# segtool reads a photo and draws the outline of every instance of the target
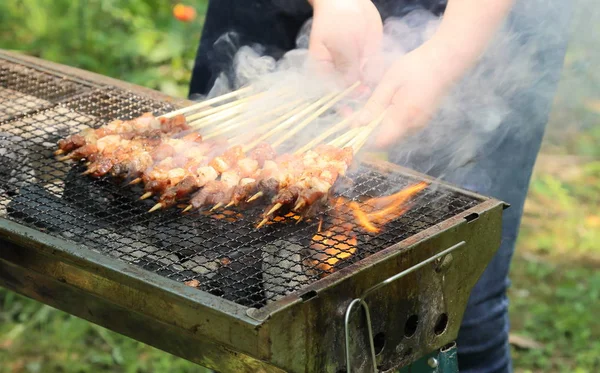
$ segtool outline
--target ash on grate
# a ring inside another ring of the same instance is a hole
[[[72,97],[89,90],[89,86],[81,84],[53,74],[37,70],[20,65],[0,60],[0,86],[18,92],[52,102],[56,103]]]
[[[80,114],[64,108],[57,107],[51,109],[47,109],[19,119],[0,124],[0,133],[10,134],[9,138],[13,138],[13,146],[19,154],[27,153],[27,157],[16,164],[7,164],[8,167],[18,171],[18,178],[20,182],[32,182],[32,176],[41,184],[45,185],[51,192],[58,196],[62,195],[63,179],[71,168],[71,164],[57,161],[54,156],[57,141],[70,134],[81,130],[98,122],[96,118]]]
[[[303,266],[301,253],[306,250],[305,246],[282,240],[277,240],[264,246],[262,252],[262,274],[267,302],[272,302],[301,288],[311,282],[311,276],[307,276],[307,269]]]
[[[106,177],[99,179],[80,175],[86,169],[82,164],[76,164],[68,170],[64,179],[64,189],[62,193],[63,199],[85,212],[103,219],[108,219],[112,221],[116,224],[129,225],[138,220],[142,219],[149,207],[150,202],[142,203],[136,201],[143,192],[142,186],[127,186],[125,182]]]
[[[103,226],[107,226],[108,223],[87,214],[67,204],[61,199],[50,193],[44,188],[38,185],[33,184],[24,186],[20,189],[18,194],[12,198],[7,207],[8,213],[11,218],[19,220],[45,231],[58,233],[64,237],[72,239],[80,238],[84,237],[87,232],[91,232]]]
[[[51,105],[50,101],[43,100],[31,95],[24,94],[10,89],[0,87],[0,122],[6,121],[16,116],[20,116]]]
[[[24,181],[31,180],[34,176],[34,172],[32,168],[18,167],[24,165],[28,165],[30,153],[27,149],[22,148],[21,144],[23,141],[23,137],[6,132],[0,132],[0,196],[7,195],[13,195]]]

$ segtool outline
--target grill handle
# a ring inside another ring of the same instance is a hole
[[[449,254],[465,245],[466,241],[462,241],[419,263],[395,275],[390,277],[366,290],[360,297],[353,300],[348,306],[345,313],[344,325],[345,331],[345,339],[346,373],[351,373],[350,348],[349,322],[351,313],[354,307],[360,304],[364,309],[366,318],[369,337],[370,353],[373,366],[373,372],[378,373],[372,327],[369,308],[365,300],[368,295],[385,286],[407,275],[444,256]]]

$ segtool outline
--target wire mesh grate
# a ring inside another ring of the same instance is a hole
[[[322,224],[323,231],[317,236],[317,220],[295,224],[293,217],[287,216],[259,231],[254,228],[262,209],[258,207],[249,210],[183,215],[176,208],[152,214],[146,212],[155,202],[136,200],[143,192],[139,186],[130,187],[110,178],[94,179],[81,176],[82,166],[55,161],[53,154],[57,141],[88,126],[97,127],[112,119],[129,119],[149,111],[160,114],[174,109],[171,105],[149,99],[131,92],[109,87],[93,87],[16,65],[12,66],[0,61],[0,89],[16,93],[5,96],[0,90],[0,114],[7,112],[13,119],[0,121],[0,216],[82,245],[105,255],[119,259],[243,305],[257,308],[303,288],[331,272],[375,253],[478,204],[478,199],[439,188],[420,194],[412,209],[386,227],[385,231],[377,235],[365,233],[355,225],[348,228],[355,218],[348,214],[326,214]],[[354,177],[354,184],[341,190],[339,194],[352,199],[364,195],[380,195],[418,181],[402,175],[384,176],[374,172],[366,172]]]

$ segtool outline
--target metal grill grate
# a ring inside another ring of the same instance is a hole
[[[79,176],[83,170],[78,166],[57,162],[52,155],[58,140],[87,126],[97,127],[112,119],[132,118],[148,111],[158,114],[173,110],[172,106],[112,87],[98,87],[64,79],[0,60],[0,217],[4,217],[83,245],[94,250],[182,282],[192,281],[198,288],[245,306],[258,308],[314,282],[326,274],[322,264],[332,264],[332,256],[337,256],[336,269],[355,262],[447,219],[480,203],[477,199],[440,188],[419,195],[415,208],[387,226],[385,232],[372,236],[355,229],[358,251],[350,257],[343,250],[350,243],[334,241],[331,247],[343,248],[335,253],[310,250],[312,236],[317,232],[317,222],[294,224],[290,218],[257,231],[254,226],[262,209],[258,208],[247,211],[227,211],[213,215],[203,214],[183,215],[176,209],[150,214],[146,213],[153,201],[137,201],[142,189],[123,186],[109,178],[97,180]],[[362,195],[379,195],[417,181],[403,175],[385,176],[372,172],[355,177],[353,185],[340,194],[353,198]],[[326,218],[322,227],[338,233],[345,233]],[[352,216],[341,216],[342,221],[354,221]]]

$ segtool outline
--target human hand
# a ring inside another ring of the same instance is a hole
[[[436,110],[452,82],[455,75],[451,68],[452,64],[442,57],[444,48],[431,43],[427,43],[394,61],[383,74],[371,74],[370,79],[377,83],[371,96],[358,116],[358,125],[367,125],[379,117],[385,110],[385,115],[375,134],[375,146],[384,148],[392,144],[401,136],[425,126]],[[366,70],[372,70],[380,68],[380,66],[367,66]]]
[[[379,51],[383,35],[383,28],[381,16],[371,0],[308,0],[314,7],[313,21],[309,44],[309,53],[317,64],[317,68],[325,72],[337,71],[342,73],[347,83],[351,84],[360,79],[362,66],[366,63],[368,57]]]
[[[358,118],[358,124],[365,125],[384,115],[383,121],[375,134],[375,146],[386,147],[392,144],[402,135],[426,125],[450,87],[478,60],[511,8],[515,0],[490,0],[485,7],[480,7],[480,0],[449,0],[443,20],[434,36],[418,48],[394,61],[384,73],[377,73],[377,69],[382,66],[382,62],[370,57],[371,66],[363,70],[366,81],[376,82],[374,91]]]

